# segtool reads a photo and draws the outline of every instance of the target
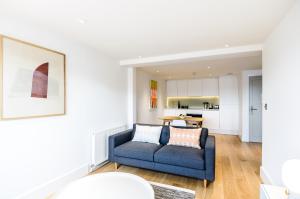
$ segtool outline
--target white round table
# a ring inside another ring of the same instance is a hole
[[[132,174],[117,172],[107,172],[109,173],[104,173],[92,175],[82,178],[71,183],[64,188],[54,199],[142,199],[154,199],[154,192],[152,187],[149,182],[138,176]]]

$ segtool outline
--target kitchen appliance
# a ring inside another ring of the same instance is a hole
[[[204,109],[209,109],[209,105],[210,106],[209,102],[203,102]]]

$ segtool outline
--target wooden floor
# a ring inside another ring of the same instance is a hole
[[[159,172],[125,166],[121,166],[117,171],[130,173],[141,176],[147,180],[156,182],[190,189],[196,191],[196,199],[259,199],[259,185],[260,183],[259,170],[261,163],[261,144],[251,143],[242,143],[237,136],[221,135],[216,135],[216,151],[217,155],[216,160],[216,180],[205,189],[203,186],[203,181]],[[114,165],[110,163],[93,172],[95,173],[92,174],[105,172],[114,171]]]

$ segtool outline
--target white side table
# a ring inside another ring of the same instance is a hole
[[[66,186],[63,190],[54,197],[54,199],[142,199],[154,199],[154,191],[152,187],[149,182],[138,176],[126,173],[116,172],[110,172],[106,173],[97,174],[85,177],[75,181]]]
[[[287,199],[287,195],[285,193],[285,188],[276,186],[262,184],[260,187],[260,199]]]

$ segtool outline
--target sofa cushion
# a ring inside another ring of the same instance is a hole
[[[202,128],[201,134],[200,137],[200,146],[203,150],[205,147],[208,136],[208,129],[206,128]]]
[[[130,141],[115,148],[114,150],[114,154],[117,156],[136,159],[140,160],[151,161],[155,160],[154,159],[154,153],[161,148],[161,145],[156,145],[158,144],[140,142]]]
[[[169,126],[167,126],[163,125],[162,127],[160,139],[160,144],[165,145],[169,142],[170,134],[170,130]],[[205,148],[205,144],[208,136],[208,129],[206,128],[202,128],[202,129],[199,141],[200,142],[200,146],[201,148]],[[133,130],[132,137],[133,139],[135,132],[136,128],[136,124],[133,125]],[[192,129],[196,127],[181,127],[173,126],[177,128]],[[141,125],[159,126],[161,126],[162,125],[142,124]]]
[[[204,163],[204,151],[203,149],[199,149],[188,147],[168,145],[164,146],[160,149],[154,154],[154,161],[158,163],[160,163],[178,166],[185,167],[202,170],[205,168]]]
[[[198,128],[192,129],[187,129],[170,127],[170,138],[168,144],[168,145],[172,145],[190,147],[200,149],[200,144],[199,139],[200,141],[201,128],[197,129]]]
[[[161,143],[159,142],[160,138],[162,129],[162,126],[141,125],[140,125],[136,125],[135,129],[135,133],[133,138],[132,141],[136,141],[149,143],[153,143],[158,145]]]
[[[169,126],[163,126],[160,139],[160,143],[163,145],[166,145],[169,141],[170,135],[170,131]]]

